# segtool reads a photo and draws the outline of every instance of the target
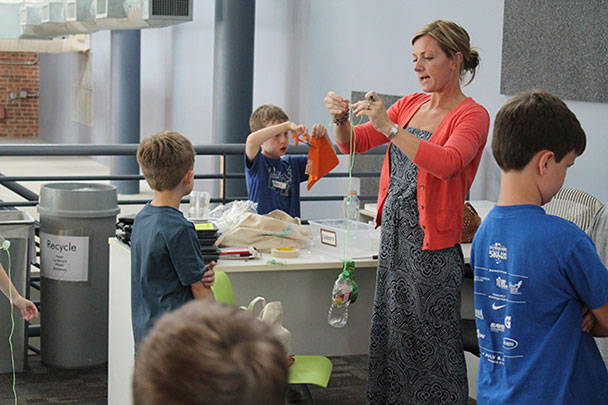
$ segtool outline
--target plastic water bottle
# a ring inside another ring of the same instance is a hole
[[[344,199],[344,206],[345,218],[351,220],[358,221],[359,217],[359,199],[356,192],[350,192]]]
[[[348,317],[348,307],[350,303],[353,286],[352,281],[348,278],[344,278],[341,273],[335,282],[332,294],[332,303],[329,310],[328,317],[328,323],[332,326],[338,328],[344,327],[346,325]]]

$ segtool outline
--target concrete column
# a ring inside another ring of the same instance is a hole
[[[215,0],[215,28],[214,59],[213,126],[215,137],[217,143],[244,143],[249,131],[249,117],[252,111],[253,81],[253,62],[255,11],[255,0],[236,1],[232,0]],[[245,180],[231,179],[226,182],[226,197],[241,197],[247,195]],[[244,172],[244,156],[239,156],[228,157],[226,167],[228,173]]]
[[[115,144],[138,144],[140,140],[140,94],[141,39],[140,30],[112,30],[111,35],[111,102],[113,139]],[[118,156],[113,158],[111,174],[115,175],[130,174],[139,174],[139,168],[135,156]],[[139,194],[139,181],[117,181],[112,183],[117,186],[117,193],[122,194]]]

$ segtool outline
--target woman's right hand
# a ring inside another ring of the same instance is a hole
[[[341,118],[348,112],[350,101],[341,97],[337,93],[330,91],[324,99],[325,104],[328,111],[333,117],[337,118]]]
[[[21,313],[24,320],[29,321],[33,319],[38,317],[38,312],[37,308],[34,303],[20,296],[13,301],[13,305],[20,310]]]

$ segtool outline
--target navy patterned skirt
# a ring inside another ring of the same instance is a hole
[[[423,232],[419,225],[416,194],[417,167],[393,144],[390,153],[391,178],[387,197],[382,214],[381,238],[374,304],[371,326],[367,404],[467,404],[468,387],[463,348],[463,334],[460,319],[461,289],[464,272],[464,262],[460,245],[440,250],[422,250]],[[407,130],[424,139],[430,138],[431,132],[409,128]]]

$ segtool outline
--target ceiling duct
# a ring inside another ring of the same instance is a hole
[[[66,20],[69,26],[70,26],[79,32],[85,33],[83,32],[91,33],[100,30],[100,27],[95,24],[95,0],[66,0]]]
[[[140,29],[152,27],[163,27],[189,21],[192,21],[193,16],[192,12],[193,0],[96,0],[96,23],[103,28],[115,30],[118,29]]]
[[[66,23],[66,4],[65,0],[58,0],[52,1],[52,0],[42,5],[42,9],[41,20],[42,24],[48,23],[52,23],[56,24],[61,23],[63,24]]]
[[[42,14],[43,6],[49,3],[26,1],[21,3],[20,12],[20,19],[21,33],[18,38],[50,38],[53,36],[44,34],[40,28],[42,21]]]
[[[95,18],[95,4],[94,0],[66,0],[66,20],[69,22],[94,22]]]
[[[193,0],[66,0],[32,1],[0,0],[0,38],[41,39],[83,33],[89,33],[104,29],[110,30],[139,29],[168,26],[193,20]]]
[[[68,3],[64,0],[51,0],[42,6],[41,21],[40,26],[31,28],[41,36],[65,36],[74,34],[91,33],[100,29],[92,22],[87,22],[81,23],[77,21],[69,21],[67,17]]]

